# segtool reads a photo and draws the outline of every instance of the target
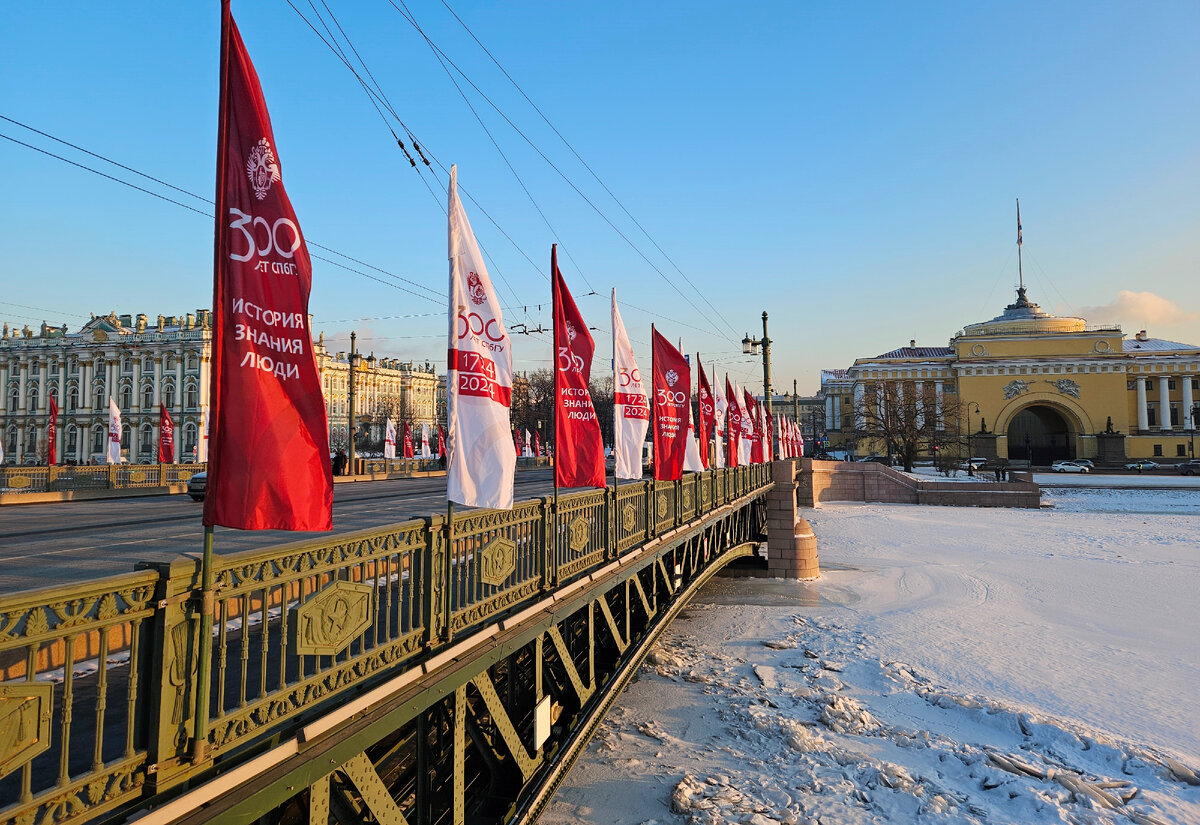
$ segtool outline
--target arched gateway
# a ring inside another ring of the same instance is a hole
[[[1058,460],[1075,458],[1074,436],[1067,418],[1049,405],[1035,404],[1019,411],[1010,421],[1007,432],[1008,456],[1009,460],[1029,460],[1035,465],[1048,465]]]

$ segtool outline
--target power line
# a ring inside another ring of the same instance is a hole
[[[719,311],[696,286],[618,198],[530,97],[445,0],[441,0],[443,5],[536,112],[581,164],[637,227],[689,285],[699,293],[704,301],[725,324],[736,338],[736,331]],[[551,163],[552,168],[558,169]]]

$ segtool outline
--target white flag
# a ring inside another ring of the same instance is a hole
[[[617,478],[630,479],[641,479],[643,474],[642,453],[649,422],[649,406],[647,396],[628,336],[619,312],[613,288],[612,294],[611,315],[614,344],[614,436],[615,474]]]
[[[108,446],[106,457],[107,464],[121,463],[121,443],[122,431],[121,414],[112,396],[110,396],[109,405]]]
[[[207,463],[208,455],[209,429],[209,409],[207,405],[202,405],[200,409],[200,417],[197,452],[197,463]]]
[[[516,456],[511,437],[510,411],[512,384],[512,357],[509,337],[503,324],[501,308],[469,222],[458,196],[456,165],[451,168],[448,206],[450,279],[447,391],[448,408],[447,471],[447,500],[471,506],[512,509]]]
[[[421,440],[421,457],[424,459],[428,459],[432,457],[429,441],[429,434],[430,432],[428,423],[422,423]]]
[[[524,457],[532,457],[533,455],[532,448],[533,450],[533,439],[530,431],[526,428],[524,436],[523,453]]]
[[[384,459],[396,459],[396,428],[393,419],[387,417],[385,425]]]

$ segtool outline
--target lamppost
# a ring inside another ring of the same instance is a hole
[[[348,380],[348,462],[349,474],[354,475],[355,450],[354,439],[355,429],[354,425],[355,417],[355,376],[354,372],[356,356],[356,332],[352,331],[350,335],[350,345]]]
[[[976,413],[980,413],[980,408],[977,402],[967,402],[967,444],[968,450],[967,463],[968,475],[974,477],[972,455],[972,436],[970,418],[972,412]]]
[[[747,332],[742,342],[744,354],[758,355],[760,345],[762,349],[764,384],[764,405],[765,415],[769,418],[772,413],[770,378],[770,340],[767,333],[768,314],[765,310],[762,314],[763,330],[763,335],[761,339],[751,338]]]
[[[356,332],[351,332],[350,338],[351,344],[349,358],[348,385],[348,466],[350,474],[354,473],[356,423],[355,422],[355,364],[358,357],[356,349]],[[369,364],[373,364],[375,356],[371,355],[366,359]]]

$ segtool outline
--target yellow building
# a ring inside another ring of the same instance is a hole
[[[860,358],[846,371],[829,370],[822,373],[829,444],[862,456],[887,451],[871,424],[873,405],[883,398],[909,400],[931,443],[941,434],[969,434],[972,455],[1044,465],[1061,458],[1087,458],[1109,465],[1143,457],[1178,462],[1190,457],[1195,427],[1200,423],[1200,347],[1151,337],[1143,330],[1128,340],[1118,326],[1094,326],[1079,318],[1054,316],[1028,300],[1023,286],[1016,300],[994,319],[966,326],[944,347],[902,347],[873,358]]]

